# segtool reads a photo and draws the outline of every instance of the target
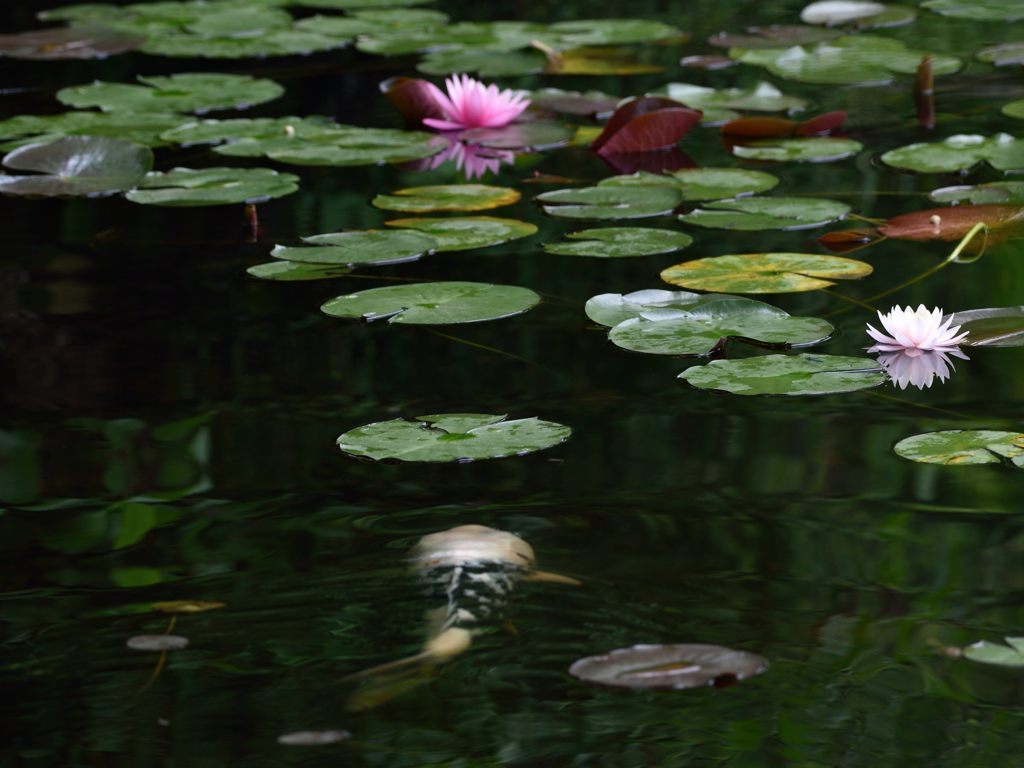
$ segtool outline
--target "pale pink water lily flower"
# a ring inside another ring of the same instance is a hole
[[[909,305],[904,310],[897,305],[887,314],[877,313],[884,328],[890,335],[888,336],[868,324],[867,332],[876,343],[868,352],[882,352],[905,351],[911,355],[927,351],[954,348],[966,338],[968,333],[957,334],[961,326],[951,327],[952,316],[943,322],[943,311],[939,307],[929,311],[923,304],[913,311]]]
[[[880,353],[877,360],[889,376],[894,385],[902,390],[912,385],[920,389],[931,387],[937,377],[943,384],[955,369],[949,355],[965,360],[970,360],[959,348],[953,347],[927,351],[915,350],[909,351],[904,349]]]
[[[498,128],[506,126],[518,117],[530,104],[530,100],[521,92],[510,90],[500,90],[495,84],[487,85],[464,74],[451,76],[445,81],[447,95],[432,84],[428,84],[433,99],[444,115],[444,119],[427,117],[423,119],[424,124],[432,128],[443,131],[465,130],[475,128]]]

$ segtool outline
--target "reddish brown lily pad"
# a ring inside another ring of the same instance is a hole
[[[802,121],[798,121],[774,117],[751,117],[739,118],[724,124],[721,128],[723,135],[736,139],[746,140],[770,138],[806,137],[830,133],[839,129],[848,117],[845,111],[833,111]]]
[[[615,111],[602,132],[591,145],[591,149],[601,155],[645,152],[672,147],[692,128],[699,123],[702,115],[700,111],[687,108],[672,100],[659,97],[641,97],[628,102]]]
[[[0,56],[8,56],[13,58],[35,60],[84,59],[103,58],[136,49],[144,43],[146,38],[140,35],[98,27],[59,27],[19,33],[0,35]]]
[[[932,240],[957,241],[964,237],[977,223],[982,223],[989,229],[1006,229],[1024,227],[1024,207],[1015,205],[981,204],[928,209],[894,217],[879,228],[879,232],[886,237],[919,241]]]

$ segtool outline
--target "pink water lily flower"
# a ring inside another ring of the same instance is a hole
[[[428,117],[423,119],[425,125],[443,131],[463,130],[482,127],[497,128],[508,125],[529,106],[530,100],[520,92],[509,90],[501,90],[494,84],[488,85],[464,75],[455,75],[445,80],[447,95],[431,83],[427,87],[445,119]]]
[[[943,311],[938,308],[929,311],[923,304],[913,311],[909,305],[904,310],[897,305],[887,314],[878,313],[881,323],[890,336],[884,334],[868,324],[867,332],[876,343],[869,351],[891,352],[896,351],[905,351],[911,354],[934,350],[941,350],[955,347],[967,337],[967,332],[957,335],[960,325],[951,327],[952,316],[943,322]]]

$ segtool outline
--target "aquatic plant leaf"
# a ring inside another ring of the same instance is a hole
[[[945,187],[933,190],[929,194],[929,198],[935,202],[957,204],[963,203],[978,204],[990,204],[999,203],[1024,205],[1024,182],[1014,182],[994,182],[976,185],[966,185]]]
[[[494,149],[525,150],[540,151],[565,146],[573,139],[575,127],[549,121],[535,121],[537,122],[515,123],[499,128],[475,128],[458,133],[458,140]]]
[[[299,117],[288,116],[277,118],[242,118],[222,120],[212,119],[199,120],[180,118],[177,126],[160,134],[163,141],[182,145],[231,143],[245,140],[275,142],[282,139],[304,140],[336,136],[339,131],[344,132],[352,129],[348,126],[342,126],[323,116]],[[263,152],[255,151],[247,153],[243,150],[238,156],[260,156]]]
[[[803,353],[796,355],[771,355],[734,360],[715,360],[705,365],[691,367],[678,376],[696,388],[720,391],[741,395],[785,395],[789,396],[820,395],[855,391],[879,386],[888,380],[887,374],[872,359],[844,356],[820,355]]]
[[[596,117],[613,113],[621,99],[617,97],[598,91],[577,92],[551,88],[545,88],[534,91],[529,95],[533,107],[571,115]]]
[[[584,219],[634,219],[665,215],[672,212],[683,200],[682,193],[674,186],[608,186],[555,190],[538,195],[535,200],[542,204],[544,212],[557,218]]]
[[[1006,645],[979,641],[968,646],[963,649],[963,656],[972,661],[992,665],[1017,668],[1024,667],[1024,637],[1005,637]]]
[[[18,59],[41,60],[103,58],[132,50],[138,47],[145,41],[145,36],[99,27],[76,26],[36,30],[14,34],[0,34],[0,55]]]
[[[1002,113],[1007,116],[1018,119],[1024,119],[1024,99],[1010,102],[1003,106],[1001,110]]]
[[[780,197],[749,197],[742,199],[707,203],[705,208],[698,208],[678,217],[683,222],[703,227],[747,231],[773,229],[793,230],[817,227],[844,218],[849,211],[849,206],[839,202],[820,198]]]
[[[152,603],[151,607],[157,611],[174,614],[197,613],[220,609],[226,607],[225,602],[215,601],[193,600],[176,600],[172,601],[161,601]]]
[[[1016,0],[926,0],[921,3],[921,7],[946,16],[982,21],[1005,21],[1010,22],[1024,19],[1024,7]]]
[[[653,354],[685,356],[702,356],[710,354],[730,339],[766,346],[786,348],[812,345],[827,340],[835,329],[825,320],[809,317],[795,317],[778,308],[760,301],[738,297],[729,297],[724,299],[706,298],[685,309],[662,309],[646,311],[639,316],[622,321],[610,330],[609,339],[619,347],[632,351]]]
[[[641,689],[683,689],[710,686],[725,686],[764,672],[769,666],[766,658],[752,653],[709,644],[676,644],[672,645],[639,645],[614,650],[602,655],[586,657],[573,663],[568,670],[570,674],[584,681],[600,685]]]
[[[708,43],[716,47],[725,48],[760,49],[766,48],[771,49],[794,46],[809,45],[838,38],[843,33],[814,26],[794,25],[749,26],[744,33],[721,32],[709,38]]]
[[[662,279],[669,283],[690,289],[736,293],[777,293],[809,291],[832,286],[834,280],[863,278],[872,272],[872,266],[864,262],[835,256],[795,253],[754,253],[750,254],[710,257],[682,263],[668,268],[661,273]]]
[[[339,449],[350,455],[378,460],[389,459],[424,462],[457,462],[523,455],[556,446],[569,438],[572,429],[561,424],[530,418],[507,421],[504,415],[480,414],[431,414],[408,419],[397,419],[369,424],[347,432],[338,438]]]
[[[660,186],[677,188],[682,195],[682,201],[691,202],[741,197],[772,189],[780,182],[776,176],[764,172],[737,168],[685,168],[658,174],[639,172],[631,175],[610,177],[599,182],[599,186]]]
[[[645,152],[675,146],[689,130],[700,122],[701,114],[697,111],[682,107],[672,100],[658,97],[640,97],[626,102],[615,111],[598,137],[591,145],[592,150],[604,155],[623,153]]]
[[[805,110],[807,101],[797,97],[787,96],[771,83],[763,81],[750,88],[738,88],[716,89],[685,83],[670,83],[654,91],[653,95],[665,96],[686,106],[704,112],[702,122],[706,124],[730,120],[738,116],[733,110],[743,110],[769,112],[785,111],[790,113]]]
[[[429,25],[416,28],[397,28],[363,36],[357,41],[356,49],[368,53],[388,56],[418,53],[429,53],[425,60],[432,59],[435,54],[487,54],[493,59],[502,58],[496,54],[516,54],[530,47],[533,40],[543,37],[548,29],[545,25],[525,22],[497,21],[493,22],[463,22],[442,26]],[[532,51],[542,63],[546,57],[539,51]]]
[[[482,78],[508,77],[541,73],[547,65],[547,60],[543,53],[536,50],[506,51],[498,52],[484,48],[456,48],[451,50],[440,50],[428,53],[417,66],[417,70],[424,74],[443,76],[460,73],[473,73]]]
[[[378,195],[371,201],[373,206],[384,210],[415,213],[423,213],[445,211],[476,211],[492,209],[513,204],[521,199],[521,193],[514,189],[480,184],[453,184],[449,185],[436,185],[401,189],[390,195]]]
[[[474,282],[450,281],[382,287],[336,297],[325,303],[321,308],[324,313],[336,317],[373,321],[385,319],[390,323],[423,325],[469,323],[506,318],[528,311],[541,300],[535,292],[521,287]]]
[[[977,223],[983,223],[990,231],[1024,227],[1024,205],[984,204],[980,205],[958,205],[945,208],[926,209],[893,217],[877,229],[886,237],[919,241],[932,240],[956,241],[962,239]]]
[[[585,312],[590,319],[601,325],[613,327],[626,320],[639,317],[644,314],[653,311],[687,311],[697,307],[704,301],[717,301],[742,300],[742,297],[732,296],[724,294],[701,294],[684,291],[670,291],[658,289],[647,289],[625,294],[601,294],[590,298],[585,304]]]
[[[808,137],[785,139],[765,139],[743,144],[737,144],[732,147],[733,154],[743,159],[773,161],[814,162],[831,162],[847,158],[858,153],[863,149],[863,145],[855,140],[832,137]]]
[[[160,138],[161,133],[181,124],[189,118],[171,113],[138,113],[70,111],[53,115],[20,115],[0,121],[0,137],[12,140],[0,145],[0,150],[9,150],[28,143],[46,143],[65,136],[80,135],[99,136],[120,139],[151,147],[161,146],[168,143]]]
[[[922,463],[934,463],[948,465],[973,465],[1012,462],[1017,468],[1024,468],[1024,433],[986,430],[947,430],[920,434],[900,440],[894,447],[895,453],[903,458]]]
[[[1011,65],[1024,64],[1024,43],[1020,42],[1010,42],[984,48],[978,51],[976,58],[984,62],[990,63],[996,66],[1006,66]]]
[[[246,270],[249,275],[264,280],[288,282],[295,281],[306,281],[328,279],[344,276],[351,273],[352,269],[346,266],[311,264],[283,261],[275,261],[251,266]]]
[[[129,638],[126,644],[128,648],[133,650],[155,652],[164,652],[185,649],[189,643],[188,637],[166,634],[159,635],[139,635]]]
[[[952,313],[952,325],[961,325],[961,330],[969,333],[968,338],[963,342],[963,346],[1008,347],[1024,346],[1024,306],[1011,307],[989,308],[968,310]]]
[[[807,24],[831,26],[842,25],[849,25],[862,29],[898,26],[910,23],[917,17],[914,9],[903,6],[893,6],[862,0],[819,0],[808,5],[801,11],[800,20]]]
[[[537,231],[536,225],[513,219],[484,216],[469,217],[431,218],[408,218],[385,221],[385,225],[393,227],[417,230],[429,236],[436,243],[435,250],[441,252],[468,250],[489,247],[513,240],[534,235]]]
[[[416,260],[436,249],[436,241],[425,235],[411,231],[369,230],[352,231],[323,234],[302,238],[307,246],[288,246],[276,245],[270,255],[277,259],[308,264],[356,266],[371,265],[388,265]]]
[[[840,128],[847,118],[847,113],[843,111],[835,111],[816,116],[803,121],[797,121],[775,117],[750,117],[733,120],[722,126],[722,135],[739,141],[749,141],[758,139],[804,137],[830,133]]]
[[[265,35],[268,31],[291,27],[293,22],[291,15],[282,9],[268,6],[227,6],[222,10],[203,13],[195,20],[186,24],[187,30],[194,35],[211,38],[226,37],[252,37]]]
[[[544,244],[544,250],[548,253],[606,258],[637,257],[678,251],[692,244],[692,238],[684,233],[661,229],[630,227],[610,227],[606,228],[590,229],[566,234],[567,238],[578,242]]]
[[[380,82],[379,89],[410,125],[422,126],[424,118],[444,119],[444,113],[435,97],[434,85],[426,80],[401,76],[395,76]]]
[[[655,20],[620,18],[607,18],[557,22],[549,26],[549,32],[558,36],[560,48],[574,48],[586,46],[623,45],[645,43],[671,38],[679,38],[683,33],[677,28]]]
[[[638,60],[634,53],[615,48],[588,47],[563,51],[557,55],[548,57],[543,72],[549,75],[626,75],[657,74],[666,70],[663,66],[645,61]]]
[[[337,743],[351,738],[351,733],[343,730],[324,730],[322,731],[300,731],[284,734],[277,738],[277,743],[287,746],[319,746]]]
[[[258,34],[211,38],[200,35],[167,33],[151,36],[140,50],[147,54],[178,58],[234,59],[245,58],[302,55],[345,47],[350,41],[346,38],[323,34],[300,28],[297,23],[293,28],[270,29]]]
[[[127,199],[140,204],[176,207],[191,207],[258,202],[287,195],[297,191],[299,178],[295,175],[264,168],[237,168],[216,167],[200,169],[176,168],[166,172],[150,172],[140,182],[137,189],[128,192]]]
[[[189,73],[166,76],[138,77],[140,85],[97,81],[93,84],[64,88],[57,92],[57,98],[60,102],[80,109],[97,107],[105,111],[149,112],[202,112],[219,109],[242,109],[276,99],[284,93],[283,87],[273,81],[241,75],[206,73]]]
[[[149,148],[129,142],[105,137],[75,136],[61,138],[45,144],[29,144],[14,150],[3,158],[3,165],[11,169],[38,172],[38,175],[0,175],[0,193],[16,195],[41,196],[55,196],[104,195],[129,189],[142,179],[153,164],[153,154]]]
[[[337,10],[380,9],[415,6],[433,2],[433,0],[290,0],[290,4],[304,7]]]
[[[1024,141],[1004,133],[988,137],[977,135],[955,135],[938,142],[916,143],[888,151],[881,156],[881,161],[895,168],[923,173],[948,173],[968,170],[981,161],[986,161],[998,170],[1007,171],[1024,170]]]
[[[219,154],[234,156],[265,156],[276,161],[300,165],[349,166],[405,162],[430,157],[444,150],[449,145],[443,138],[425,132],[384,129],[356,128],[341,126],[334,131],[308,140],[296,141],[292,137],[269,139],[244,139],[215,148]]]

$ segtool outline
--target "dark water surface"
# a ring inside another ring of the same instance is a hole
[[[390,216],[367,205],[373,193],[458,179],[451,166],[423,174],[394,168],[301,169],[301,192],[260,206],[260,239],[249,243],[240,208],[154,209],[118,199],[0,200],[4,232],[0,279],[0,598],[3,749],[11,766],[497,766],[1024,766],[1024,673],[951,658],[943,649],[1024,631],[1024,527],[1020,473],[1006,466],[942,467],[906,462],[891,451],[896,440],[927,430],[978,427],[1019,430],[1024,399],[1024,349],[974,350],[945,386],[804,398],[741,398],[696,391],[675,379],[688,361],[627,353],[613,346],[581,311],[590,295],[662,287],[657,274],[679,255],[603,261],[546,255],[540,247],[581,226],[543,217],[528,199],[546,187],[522,185],[525,201],[494,213],[534,221],[541,232],[529,240],[311,283],[263,283],[244,274],[277,244],[310,234],[378,225]],[[930,135],[915,120],[908,77],[885,89],[778,85],[812,100],[811,112],[848,109],[850,135],[867,145],[858,157],[832,164],[764,166],[782,179],[777,194],[815,194],[845,201],[863,216],[879,218],[932,206],[922,194],[957,178],[900,174],[876,161],[885,149],[957,133],[1020,132],[997,108],[1024,93],[1019,68],[996,70],[971,60],[978,47],[1019,38],[1019,25],[954,21],[923,12],[915,25],[879,33],[968,60],[964,73],[939,79],[939,125]],[[469,522],[516,532],[532,544],[542,568],[574,576],[582,585],[522,584],[511,598],[511,631],[496,627],[432,680],[373,710],[348,712],[349,673],[417,652],[422,638],[423,597],[404,567],[407,550],[424,534]],[[131,54],[84,64],[0,62],[3,86],[31,90],[0,98],[5,115],[54,111],[53,89],[95,78],[128,80],[136,73],[211,70],[267,75],[287,86],[287,95],[246,115],[327,114],[347,123],[399,126],[376,84],[393,73],[414,74],[414,58],[384,60],[347,50],[304,58],[198,63]],[[706,35],[756,22],[794,23],[803,2],[438,3],[454,19],[643,16],[694,32],[690,44],[649,52],[672,67],[660,76],[509,80],[518,87],[596,88],[625,97],[673,81],[746,86],[771,77],[751,66],[710,73],[678,69],[678,56],[708,51]],[[334,447],[336,436],[358,425],[402,415],[461,411],[539,416],[575,429],[565,446],[519,458],[459,465],[386,465],[348,459]],[[529,286],[545,297],[539,308],[513,319],[433,329],[350,323],[324,317],[316,308],[331,296],[408,279],[466,279]],[[769,672],[731,688],[645,693],[588,688],[565,672],[575,658],[639,643],[712,642],[766,655]],[[963,308],[1024,304],[1024,251],[1019,240],[990,248],[977,263],[949,268],[881,302]],[[888,241],[858,254],[876,273],[836,291],[863,299],[898,284],[947,256],[950,244]],[[794,314],[834,315],[837,333],[824,352],[860,355],[871,312],[821,292],[765,297]],[[682,258],[757,251],[817,251],[821,231],[736,233],[688,228],[696,240]],[[225,609],[178,617],[173,631],[191,641],[156,670],[158,656],[126,649],[129,636],[166,631],[169,619],[147,607],[163,600],[223,600]],[[594,181],[612,173],[584,149],[524,158],[491,181],[516,186],[535,171]],[[683,144],[700,165],[734,165],[714,129],[698,129]],[[347,729],[353,739],[322,748],[278,745],[278,735],[309,729]],[[159,167],[226,164],[203,148],[157,150]],[[12,3],[0,12],[5,31],[26,29],[43,3]],[[1000,178],[981,167],[969,184]]]

